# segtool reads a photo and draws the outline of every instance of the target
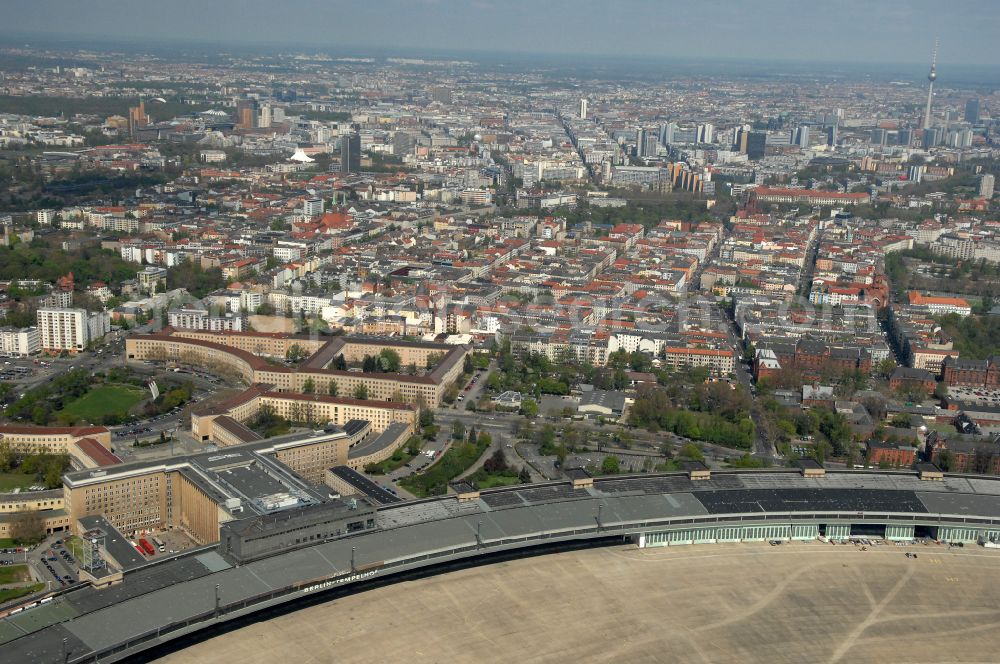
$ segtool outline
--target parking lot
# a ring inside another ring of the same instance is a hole
[[[948,387],[948,394],[949,399],[961,401],[967,403],[973,403],[979,405],[1000,407],[1000,390],[993,390],[985,388],[963,387]]]
[[[76,582],[78,577],[79,562],[66,546],[66,542],[61,539],[57,539],[48,546],[43,546],[40,550],[40,559],[41,570],[37,569],[36,571],[42,572],[42,581],[52,581],[52,587],[66,586]]]

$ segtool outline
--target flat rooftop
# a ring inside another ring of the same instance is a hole
[[[1000,478],[950,475],[937,482],[921,481],[915,471],[828,471],[824,477],[805,477],[796,469],[766,471],[715,471],[709,479],[693,482],[684,473],[596,478],[592,487],[574,489],[569,481],[484,491],[479,498],[461,503],[452,496],[380,506],[375,516],[378,528],[347,538],[331,540],[232,568],[209,550],[164,561],[127,574],[122,584],[100,592],[87,588],[66,593],[43,606],[0,620],[0,642],[9,661],[58,662],[64,637],[74,655],[102,650],[175,621],[212,611],[216,584],[223,604],[235,603],[307,580],[349,575],[354,555],[359,566],[380,561],[426,561],[429,554],[471,550],[477,546],[477,532],[489,546],[545,535],[575,537],[594,530],[598,512],[602,527],[616,532],[663,527],[671,519],[675,525],[714,522],[718,517],[734,523],[760,524],[768,510],[774,519],[898,520],[904,523],[975,523],[976,528],[1000,529]],[[305,520],[317,518],[326,507],[296,511]],[[259,519],[280,518],[288,512]]]
[[[357,490],[357,495],[362,495],[381,505],[391,504],[401,502],[400,498],[372,480],[347,466],[338,466],[330,469],[330,472]]]

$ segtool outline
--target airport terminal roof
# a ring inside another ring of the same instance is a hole
[[[357,472],[347,466],[338,466],[330,469],[330,472],[356,489],[359,495],[365,496],[379,504],[387,504],[398,503],[401,499],[364,475]]]
[[[436,556],[474,555],[479,547],[518,546],[543,534],[546,538],[594,536],[598,533],[638,532],[674,524],[708,523],[724,517],[727,522],[759,523],[767,511],[775,520],[798,512],[797,518],[853,520],[865,517],[888,520],[969,523],[1000,529],[1000,478],[947,475],[942,481],[921,481],[915,472],[867,471],[828,471],[824,477],[804,477],[797,469],[713,473],[710,479],[693,482],[684,474],[596,478],[593,487],[575,488],[566,482],[484,491],[478,499],[460,502],[453,496],[383,505],[376,514],[378,529],[351,537],[335,539],[233,567],[212,549],[173,557],[126,574],[123,583],[101,591],[89,587],[67,592],[48,603],[0,620],[0,643],[9,661],[59,662],[64,637],[73,656],[113,647],[128,639],[155,632],[165,624],[213,611],[216,583],[223,606],[309,580],[350,576],[353,552],[359,565],[378,563],[391,570],[426,564]],[[299,597],[309,588],[300,588],[289,597]]]
[[[356,445],[349,450],[349,458],[358,458],[367,456],[395,444],[409,429],[408,425],[400,422],[396,422],[391,424],[377,436],[371,436],[366,440]]]

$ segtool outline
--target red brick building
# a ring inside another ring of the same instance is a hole
[[[897,367],[892,373],[889,379],[889,384],[890,390],[895,391],[902,389],[922,389],[925,394],[933,393],[936,387],[936,382],[935,377],[929,370],[906,367]]]
[[[917,449],[908,443],[903,443],[896,441],[870,440],[867,444],[867,456],[869,465],[886,465],[893,467],[907,468],[913,465],[916,458]]]
[[[993,437],[968,434],[949,434],[945,437],[931,431],[927,443],[932,462],[948,472],[1000,475],[1000,445]]]
[[[996,356],[992,356],[985,360],[972,360],[957,358],[948,356],[942,363],[942,371],[943,381],[950,386],[993,387],[1000,386],[1000,365]]]

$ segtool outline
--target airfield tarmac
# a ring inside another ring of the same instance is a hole
[[[972,546],[960,549],[937,545],[860,547],[811,542],[770,546],[766,543],[720,544],[644,549],[626,546],[554,554],[495,564],[392,585],[309,608],[225,634],[158,660],[163,664],[224,664],[421,662],[686,662],[715,663],[892,662],[897,663],[998,662],[1000,653],[1000,552]],[[904,556],[906,550],[919,554],[917,560]]]

